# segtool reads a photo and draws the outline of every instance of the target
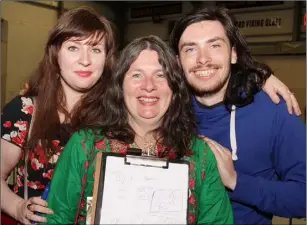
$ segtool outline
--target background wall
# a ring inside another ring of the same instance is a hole
[[[63,1],[63,5],[65,9],[69,9],[80,6],[84,5],[92,7],[96,9],[98,13],[105,16],[109,19],[111,20],[115,20],[116,18],[116,16],[110,7],[101,3],[95,2],[77,1]]]
[[[7,66],[7,40],[8,36],[7,25],[7,21],[1,19],[1,90],[5,90],[6,88]],[[5,101],[5,92],[2,92],[1,95],[1,105],[3,105]]]
[[[53,26],[56,21],[57,17],[56,11],[23,3],[10,1],[10,2],[1,2],[1,17],[8,22],[7,60],[7,71],[5,95],[7,101],[17,94],[19,90],[28,77],[35,69],[43,54],[44,44],[47,38],[49,29]]]
[[[129,15],[129,12],[127,12],[126,18],[128,22],[127,24],[125,36],[125,43],[129,42],[138,37],[144,36],[152,34],[159,36],[162,40],[167,41],[168,41],[170,29],[169,31],[169,22],[172,20],[176,20],[179,16],[180,18],[181,14],[176,14],[165,16],[164,16],[162,21],[158,23],[153,23],[152,18],[153,17],[148,17],[137,19],[131,19]],[[187,13],[193,9],[193,7],[190,2],[182,2],[182,9],[183,13]]]
[[[299,103],[302,111],[306,105],[306,56],[300,55],[298,56],[262,56],[254,57],[259,61],[268,64],[273,70],[275,75],[285,83],[295,95]]]

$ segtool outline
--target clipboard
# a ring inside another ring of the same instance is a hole
[[[96,168],[94,182],[92,205],[89,220],[91,224],[167,224],[188,224],[189,166],[189,162],[184,160],[169,160],[146,156],[140,156],[137,154],[131,154],[124,155],[116,153],[104,153],[98,152],[96,158]]]

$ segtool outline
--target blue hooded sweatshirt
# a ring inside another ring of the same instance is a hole
[[[271,100],[262,90],[256,94],[252,103],[243,107],[238,107],[231,113],[227,111],[224,104],[220,103],[209,107],[203,105],[193,98],[193,104],[196,116],[199,133],[208,137],[216,141],[225,147],[232,151],[232,155],[234,160],[234,165],[237,172],[237,182],[234,191],[228,191],[233,209],[235,224],[271,224],[273,215],[284,217],[306,217],[306,130],[305,125],[299,117],[288,113],[286,105],[284,101],[276,105]]]

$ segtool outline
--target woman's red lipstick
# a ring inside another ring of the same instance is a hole
[[[92,73],[92,71],[75,71],[75,74],[76,72],[79,76],[84,77],[89,77]]]

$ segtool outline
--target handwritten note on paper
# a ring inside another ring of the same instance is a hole
[[[100,224],[186,224],[187,220],[188,179],[188,164],[169,163],[169,169],[124,164],[124,157],[107,156],[106,164],[102,206],[100,216]]]

